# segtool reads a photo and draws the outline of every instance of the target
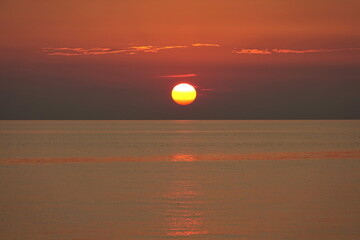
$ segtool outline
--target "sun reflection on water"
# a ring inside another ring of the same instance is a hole
[[[167,228],[166,236],[175,237],[185,237],[195,235],[203,235],[208,233],[205,226],[206,221],[201,210],[201,206],[205,203],[201,200],[202,192],[200,187],[196,182],[191,167],[187,163],[186,166],[176,165],[176,169],[173,180],[171,182],[169,192],[164,195],[164,200],[170,205],[166,211],[166,230]],[[177,162],[192,162],[196,159],[191,155],[179,154],[173,156],[172,161]]]
[[[185,154],[176,154],[178,155],[173,155],[171,160],[174,162],[191,162],[196,161],[195,157],[193,155]]]

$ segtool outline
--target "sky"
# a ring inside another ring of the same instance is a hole
[[[78,0],[0,0],[0,119],[235,119],[360,119],[360,0],[258,0],[247,1],[237,0]],[[197,91],[197,99],[191,105],[179,106],[171,100],[171,90],[176,84],[185,82],[194,85]]]

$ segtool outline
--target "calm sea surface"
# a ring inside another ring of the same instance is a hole
[[[360,120],[350,121],[0,121],[0,240],[93,240],[191,239],[288,240],[349,240],[360,239]]]

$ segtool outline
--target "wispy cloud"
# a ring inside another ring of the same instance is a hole
[[[195,77],[198,75],[196,74],[183,74],[179,75],[169,75],[161,76],[159,77],[166,78],[182,78],[191,77]]]
[[[149,45],[147,46],[136,46],[128,47],[130,48],[126,50],[128,50],[136,52],[143,52],[152,53],[156,53],[162,50],[172,49],[187,48],[188,46],[155,46]]]
[[[130,54],[134,54],[142,52],[147,53],[156,53],[162,50],[171,49],[185,48],[188,46],[153,46],[150,45],[146,46],[134,46],[124,49],[99,48],[43,48],[43,51],[49,55],[67,56],[86,55],[94,55],[115,54],[121,53]]]
[[[107,54],[122,53],[126,53],[131,54],[132,51],[124,49],[120,49],[100,48],[69,48],[63,47],[65,48],[43,48],[42,50],[49,55],[66,56],[87,55],[100,55]]]
[[[261,54],[263,55],[272,54],[272,52],[266,49],[265,50],[259,49],[241,49],[239,50],[234,50],[233,53],[240,54]]]
[[[201,91],[206,92],[210,92],[217,91],[217,89],[213,89],[207,88],[209,89],[202,88],[204,89],[200,89]]]
[[[237,90],[235,89],[219,88],[201,88],[200,91],[203,92],[216,93],[214,92],[219,93],[224,93],[237,92]]]
[[[313,53],[330,52],[335,51],[337,50],[332,50],[318,49],[302,50],[283,49],[272,49],[273,53],[301,53],[299,54],[306,53]]]
[[[272,54],[298,54],[313,53],[317,53],[332,52],[347,51],[360,50],[360,48],[341,48],[337,49],[308,49],[304,50],[286,49],[246,49],[234,50],[233,53],[240,54],[267,54],[265,55]]]
[[[67,47],[55,48],[42,48],[43,52],[49,55],[58,56],[66,56],[89,55],[94,55],[117,54],[126,54],[151,53],[157,53],[161,51],[175,49],[182,49],[196,47],[219,47],[219,44],[209,43],[195,43],[190,45],[180,45],[158,46],[150,45],[132,46],[125,48],[120,49],[112,48],[71,48]],[[327,49],[307,49],[303,50],[293,49],[257,49],[255,48],[251,49],[247,49],[236,49],[232,52],[236,54],[255,55],[286,54],[296,54],[317,53],[334,52],[347,51],[351,51],[360,50],[360,48],[349,48]]]
[[[44,48],[42,49],[46,54],[56,56],[66,56],[87,55],[96,55],[113,54],[117,54],[121,53],[126,54],[149,53],[157,53],[160,51],[174,49],[179,49],[193,47],[208,47],[221,46],[217,44],[199,43],[189,45],[157,46],[150,45],[136,46],[131,46],[127,48],[122,49],[104,48],[71,48],[67,47],[55,48]]]
[[[194,47],[218,47],[221,45],[217,44],[203,43],[195,43],[191,45]]]
[[[317,53],[330,52],[347,51],[360,50],[360,48],[340,48],[338,49],[314,49],[302,50],[284,49],[273,49],[273,52],[276,53],[301,53],[299,54],[308,53]]]

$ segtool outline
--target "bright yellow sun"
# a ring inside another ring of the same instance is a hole
[[[195,100],[196,96],[196,92],[195,88],[191,85],[186,83],[182,83],[175,86],[172,91],[172,99],[178,104],[182,105],[186,105],[190,104]]]

